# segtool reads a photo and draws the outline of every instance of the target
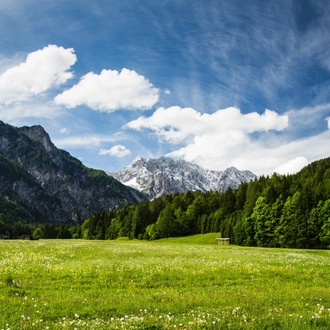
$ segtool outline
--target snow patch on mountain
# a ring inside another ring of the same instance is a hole
[[[205,169],[198,165],[182,160],[177,160],[167,157],[162,157],[155,159],[145,159],[139,156],[129,165],[117,172],[107,173],[122,183],[138,190],[144,193],[151,199],[163,196],[167,194],[176,193],[184,193],[190,190],[193,191],[199,190],[205,192],[212,190],[215,191],[226,191],[229,187],[236,188],[243,182],[254,180],[257,176],[249,171],[241,171],[233,167],[228,168],[224,171],[214,171]]]

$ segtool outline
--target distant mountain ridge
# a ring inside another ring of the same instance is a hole
[[[258,177],[250,171],[240,171],[234,167],[227,168],[225,171],[214,171],[205,169],[198,165],[182,160],[177,160],[167,157],[162,157],[155,159],[145,159],[141,157],[137,157],[131,164],[117,172],[107,173],[117,180],[144,193],[151,199],[163,196],[172,193],[184,193],[189,190],[194,191],[198,190],[205,192],[212,190],[215,191],[226,191],[229,187],[236,188],[243,182],[253,180]]]
[[[0,122],[0,202],[2,217],[6,219],[11,217],[17,220],[17,213],[22,221],[49,222],[80,222],[84,220],[91,214],[104,210],[108,210],[122,205],[135,203],[144,199],[143,195],[137,191],[124,185],[110,177],[104,171],[94,170],[86,167],[77,159],[73,157],[66,151],[58,149],[52,142],[49,136],[41,126],[23,127],[19,128]]]

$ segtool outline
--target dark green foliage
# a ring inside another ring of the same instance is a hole
[[[248,183],[243,183],[237,190],[229,189],[224,192],[209,192],[204,194],[199,191],[170,195],[130,206],[126,205],[114,210],[95,213],[86,220],[81,227],[64,224],[42,223],[43,220],[32,222],[39,216],[12,196],[8,200],[4,191],[0,200],[0,234],[13,237],[35,233],[41,238],[61,238],[82,237],[88,239],[114,239],[125,236],[131,239],[144,239],[151,240],[168,237],[189,235],[200,233],[219,232],[222,237],[230,237],[232,243],[253,246],[311,248],[326,248],[330,246],[330,157],[311,164],[295,175],[285,176],[274,174],[270,177],[263,177]],[[82,184],[95,190],[106,180],[109,188],[109,194],[121,194],[121,185],[101,171],[82,170],[88,172],[88,178]],[[29,181],[27,173],[21,173],[20,167],[10,163],[0,155],[0,174],[8,171],[14,176],[25,175]],[[72,176],[77,175],[74,164],[72,164]],[[68,176],[66,180],[70,181],[72,177]]]
[[[1,219],[7,223],[13,222],[21,222],[23,221],[32,222],[33,218],[29,210],[28,206],[22,203],[14,201],[7,200],[7,199],[0,196],[0,215]]]
[[[169,237],[176,236],[177,231],[176,227],[178,227],[178,220],[177,222],[174,216],[174,212],[170,204],[167,204],[163,210],[160,213],[155,225],[158,233],[159,238],[160,237]]]
[[[148,201],[144,201],[138,204],[137,204],[134,210],[132,218],[132,234],[134,238],[138,238],[140,234],[143,234],[148,225],[151,224],[151,214],[150,210],[149,203]]]
[[[67,224],[62,224],[58,225],[45,223],[27,223],[21,222],[7,223],[0,219],[0,235],[4,235],[11,239],[18,239],[26,235],[32,235],[37,238],[45,239],[52,238],[72,238],[74,234],[76,239],[81,237],[81,227]]]
[[[97,239],[101,238],[112,239],[122,236],[150,240],[168,237],[189,235],[199,233],[220,232],[221,237],[230,237],[232,242],[240,245],[278,247],[315,248],[327,248],[330,244],[330,158],[311,164],[295,175],[283,176],[275,173],[270,177],[261,177],[253,182],[243,183],[237,190],[229,189],[223,193],[215,192],[210,192],[203,194],[199,191],[170,195],[152,201],[118,209],[107,213],[108,217],[107,221],[99,213],[86,220],[82,227],[83,237]]]
[[[254,238],[257,246],[267,246],[269,242],[273,237],[273,233],[271,224],[271,220],[270,207],[265,201],[265,197],[259,197],[256,202],[252,215],[250,217],[251,221],[253,224],[255,229],[255,233]]]

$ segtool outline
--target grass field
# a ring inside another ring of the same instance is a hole
[[[215,245],[215,234],[179,239],[170,239],[151,243],[135,241],[90,241],[76,240],[0,241],[0,329],[177,329],[330,329],[330,251],[270,249]]]

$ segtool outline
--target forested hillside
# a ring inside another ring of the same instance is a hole
[[[239,245],[279,247],[314,248],[327,248],[330,243],[330,157],[313,163],[306,167],[296,175],[283,176],[275,173],[270,177],[262,177],[252,182],[241,184],[238,189],[228,189],[225,193],[211,192],[203,194],[199,192],[188,192],[184,194],[176,194],[107,212],[97,213],[87,219],[82,226],[82,237],[89,239],[114,239],[120,236],[126,236],[133,238],[152,240],[167,237],[188,235],[200,233],[220,232],[223,237],[230,237],[232,242]]]
[[[19,223],[24,226],[33,223],[51,223],[58,225],[67,223],[80,224],[89,216],[101,210],[115,208],[121,205],[136,203],[146,198],[141,193],[122,184],[108,175],[103,171],[88,168],[82,164],[80,160],[71,156],[68,152],[57,148],[52,142],[47,132],[41,126],[23,127],[19,128],[0,122],[0,235],[8,232],[11,237],[20,235],[21,231],[12,229]],[[5,223],[2,227],[1,222]]]

